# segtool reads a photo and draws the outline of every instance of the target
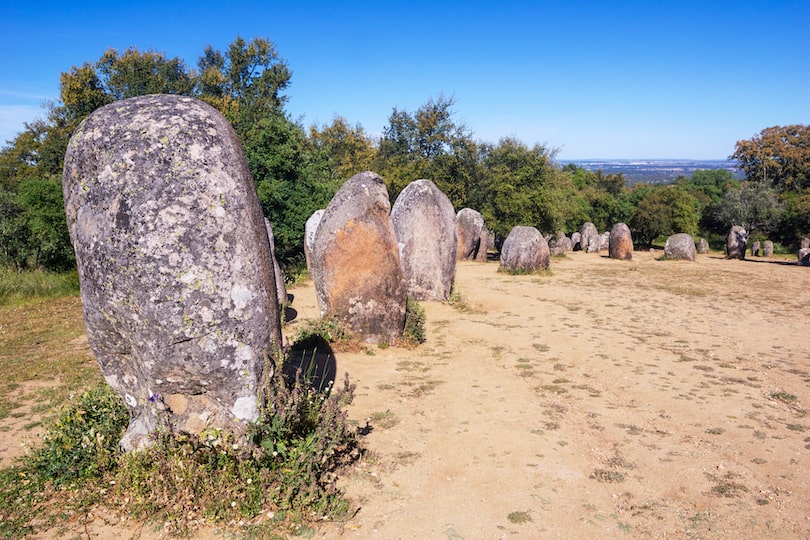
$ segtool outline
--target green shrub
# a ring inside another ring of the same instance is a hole
[[[424,343],[426,339],[425,328],[426,319],[424,310],[420,304],[408,296],[406,306],[406,315],[403,336],[406,342],[414,345]]]
[[[120,453],[119,442],[129,422],[129,413],[118,395],[105,383],[93,389],[85,391],[75,402],[65,407],[53,424],[44,439],[44,445],[30,456],[28,466],[42,478],[57,486],[69,484],[77,480],[97,479],[109,472],[115,470]]]

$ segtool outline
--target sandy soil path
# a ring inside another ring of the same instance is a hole
[[[447,304],[426,303],[428,341],[416,350],[374,349],[373,353],[337,354],[337,374],[348,371],[359,390],[350,414],[374,427],[365,440],[373,455],[343,483],[361,508],[354,519],[340,527],[322,527],[318,537],[399,539],[590,538],[810,538],[810,420],[805,409],[810,403],[810,322],[805,314],[810,301],[810,271],[782,261],[735,261],[708,254],[694,263],[655,260],[661,253],[638,252],[630,263],[577,252],[552,261],[552,276],[508,276],[497,272],[498,264],[460,263],[455,286],[475,312],[463,312]],[[299,319],[317,316],[312,285],[293,289]]]

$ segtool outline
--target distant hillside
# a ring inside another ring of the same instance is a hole
[[[572,163],[587,170],[596,172],[601,169],[603,173],[608,174],[624,173],[628,185],[644,182],[651,184],[664,184],[673,182],[678,176],[690,176],[694,170],[709,169],[726,169],[733,173],[736,179],[741,179],[745,176],[738,170],[736,161],[721,160],[603,160],[591,159],[593,160],[560,160],[561,165]]]

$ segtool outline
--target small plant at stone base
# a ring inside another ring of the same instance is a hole
[[[351,333],[335,314],[317,319],[313,319],[305,321],[300,329],[294,340],[295,346],[299,349],[316,349],[320,347],[325,343],[341,348],[345,347],[352,348],[351,346],[356,340]]]
[[[408,297],[406,305],[406,313],[403,337],[406,343],[417,345],[425,342],[426,338],[425,331],[425,326],[426,320],[424,308],[414,299]]]
[[[117,500],[126,502],[126,510],[139,517],[156,516],[169,525],[170,533],[187,533],[200,519],[223,523],[253,519],[269,510],[284,513],[288,520],[322,519],[325,514],[336,519],[347,515],[349,505],[336,485],[337,472],[360,457],[356,429],[349,421],[345,408],[353,400],[354,390],[347,377],[341,387],[317,391],[300,369],[293,378],[285,377],[283,369],[276,369],[268,382],[265,397],[266,404],[258,421],[249,429],[246,440],[237,441],[232,435],[216,430],[209,430],[198,435],[162,431],[155,436],[155,444],[146,449],[126,455],[117,478]]]
[[[82,511],[106,499],[109,478],[117,468],[120,455],[118,443],[129,421],[129,414],[119,397],[105,384],[84,392],[65,407],[48,428],[43,446],[22,459],[17,466],[0,470],[0,506],[3,516],[0,520],[0,538],[20,537],[36,532],[33,523],[46,525],[55,521],[63,514]],[[61,494],[60,503],[55,509],[46,502],[55,493]]]

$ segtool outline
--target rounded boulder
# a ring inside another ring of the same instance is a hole
[[[516,226],[511,231],[504,242],[501,249],[500,264],[503,269],[509,272],[520,273],[529,273],[547,269],[550,264],[550,252],[548,244],[544,237],[535,227],[525,226]]]

